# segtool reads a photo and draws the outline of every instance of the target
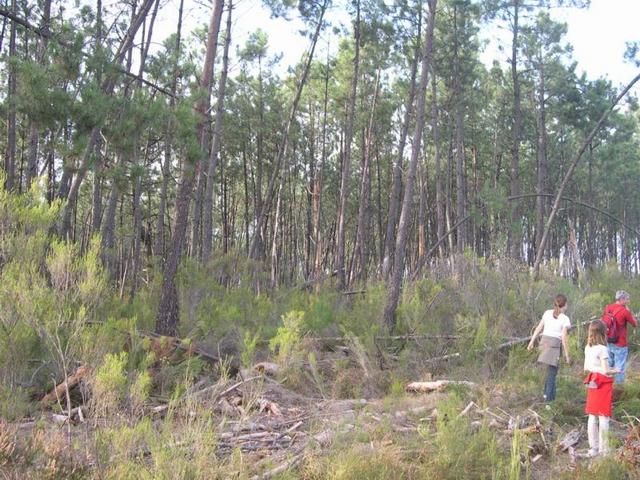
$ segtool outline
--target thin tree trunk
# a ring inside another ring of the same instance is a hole
[[[320,226],[321,218],[322,196],[322,172],[327,159],[327,139],[328,95],[328,90],[330,73],[329,48],[327,48],[327,60],[325,66],[323,114],[322,139],[321,156],[320,163],[317,165],[314,177],[312,199],[313,197],[313,234],[315,250],[313,276],[318,278],[322,269],[322,261],[323,245]]]
[[[162,180],[156,229],[156,238],[155,251],[156,255],[164,258],[165,252],[165,220],[167,199],[168,185],[171,175],[171,164],[172,146],[173,128],[170,116],[167,122],[165,134],[164,155],[162,170]],[[177,88],[178,68],[178,64],[180,56],[182,23],[183,15],[184,0],[180,0],[177,23],[176,36],[173,67],[174,73],[171,86],[171,95],[169,99],[171,111],[175,106],[175,100]]]
[[[434,64],[432,71],[432,78],[431,82],[432,90],[432,132],[434,148],[435,166],[435,181],[436,221],[437,239],[444,237],[445,227],[445,215],[442,180],[439,129],[439,121],[437,95],[437,83]],[[439,247],[440,258],[444,256],[444,248],[442,242]]]
[[[365,277],[367,242],[366,238],[369,229],[370,221],[369,215],[370,211],[371,171],[371,147],[376,108],[379,91],[379,85],[381,72],[379,68],[376,77],[369,121],[366,136],[364,140],[363,151],[363,160],[360,190],[360,201],[357,220],[356,242],[354,250],[354,259],[349,278],[349,283]]]
[[[203,258],[205,262],[210,258],[212,248],[213,222],[213,193],[214,177],[219,154],[223,123],[224,103],[224,98],[226,86],[229,56],[229,50],[231,42],[232,8],[232,0],[228,0],[228,10],[223,58],[223,65],[218,88],[215,119],[212,143],[208,168],[206,188],[204,200],[204,213]]]
[[[541,194],[546,193],[546,186],[548,181],[547,148],[546,114],[545,99],[545,77],[544,66],[540,57],[539,64],[538,107],[536,116],[538,133],[537,158],[537,168],[536,191],[539,195],[536,199],[536,225],[535,229],[536,233],[534,246],[538,247],[541,243],[544,227],[544,219],[547,201]]]
[[[512,50],[511,61],[511,71],[513,86],[513,114],[512,137],[512,153],[510,169],[510,195],[515,196],[520,194],[520,173],[519,169],[520,155],[520,144],[522,119],[521,104],[521,91],[519,74],[517,66],[519,45],[519,14],[520,0],[513,0]],[[512,210],[511,223],[509,230],[509,248],[511,257],[520,259],[521,241],[518,224],[520,223],[520,209],[516,207]]]
[[[405,254],[412,208],[413,192],[425,121],[425,94],[428,83],[428,76],[432,55],[433,35],[435,23],[437,0],[428,0],[429,8],[429,16],[423,53],[419,88],[417,94],[416,117],[415,128],[412,140],[412,151],[407,175],[394,255],[394,264],[392,276],[388,286],[387,302],[384,313],[384,320],[387,327],[390,331],[394,329],[396,324],[396,311],[402,286],[405,269]]]
[[[351,91],[347,111],[346,128],[344,142],[342,165],[338,217],[338,223],[336,255],[335,265],[338,272],[339,286],[342,290],[346,287],[347,281],[347,273],[345,269],[345,224],[346,206],[349,190],[348,182],[350,174],[351,146],[355,113],[355,108],[360,62],[360,0],[356,0],[356,18],[354,28],[354,46],[353,75],[351,85]]]
[[[382,266],[381,272],[383,279],[387,280],[390,272],[393,259],[393,250],[398,211],[402,186],[402,168],[404,160],[404,150],[408,134],[409,126],[414,107],[414,102],[416,90],[416,84],[417,70],[420,57],[421,47],[422,11],[421,7],[418,12],[418,23],[415,52],[411,66],[410,85],[410,89],[405,108],[404,116],[400,134],[398,149],[393,169],[391,189],[389,197],[389,203],[386,230],[384,242]]]
[[[5,180],[5,188],[8,190],[13,190],[15,186],[16,148],[16,110],[15,106],[16,84],[16,73],[13,61],[16,56],[16,23],[14,20],[11,24],[9,43],[9,57],[10,61],[8,68],[7,113],[7,142],[4,168],[6,177]],[[11,5],[12,14],[16,12],[16,0],[12,0]]]
[[[466,217],[466,206],[465,177],[464,173],[465,167],[465,155],[463,117],[463,103],[464,99],[462,90],[458,38],[458,16],[464,14],[459,12],[458,8],[454,3],[454,17],[453,21],[454,25],[454,92],[455,103],[454,120],[455,125],[454,130],[455,144],[454,148],[455,154],[456,186],[456,218],[458,219]],[[467,243],[467,232],[466,223],[461,224],[456,233],[456,245],[458,253],[462,253]],[[464,18],[460,21],[464,24]]]

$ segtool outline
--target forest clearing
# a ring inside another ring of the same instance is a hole
[[[574,479],[640,479],[640,342],[633,313],[640,298],[640,123],[638,96],[640,38],[631,36],[603,59],[613,74],[593,79],[567,39],[580,15],[603,15],[600,0],[348,0],[210,0],[5,0],[0,3],[0,289],[0,475],[8,479]],[[631,10],[597,32],[603,44],[623,30]],[[633,74],[611,80],[623,62]]]

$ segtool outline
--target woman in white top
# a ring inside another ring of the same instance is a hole
[[[528,350],[533,349],[536,340],[541,333],[539,363],[547,364],[547,374],[545,382],[544,393],[543,397],[546,403],[555,400],[556,390],[556,380],[561,352],[563,352],[567,364],[571,364],[568,349],[568,333],[571,326],[570,320],[565,313],[567,306],[567,300],[566,296],[562,294],[558,294],[554,300],[554,309],[545,311],[542,317],[532,336],[528,346]]]

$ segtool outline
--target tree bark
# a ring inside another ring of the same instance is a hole
[[[428,25],[425,37],[419,88],[417,98],[415,127],[412,140],[412,151],[407,175],[394,255],[394,265],[391,279],[388,285],[387,301],[384,313],[385,326],[391,331],[396,327],[396,312],[405,269],[405,256],[412,206],[414,184],[425,122],[425,94],[428,83],[428,76],[432,55],[433,35],[435,23],[437,0],[428,0],[429,8],[429,14]]]

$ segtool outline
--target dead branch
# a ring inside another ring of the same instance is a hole
[[[469,387],[474,387],[477,385],[475,383],[467,381],[441,380],[436,381],[424,382],[411,382],[405,386],[405,391],[410,392],[429,393],[429,392],[441,390],[446,387],[453,385],[463,385]]]
[[[40,402],[44,404],[53,401],[62,396],[65,391],[72,388],[88,375],[90,368],[86,365],[82,365],[76,370],[77,371],[59,384],[50,392],[43,397]]]

